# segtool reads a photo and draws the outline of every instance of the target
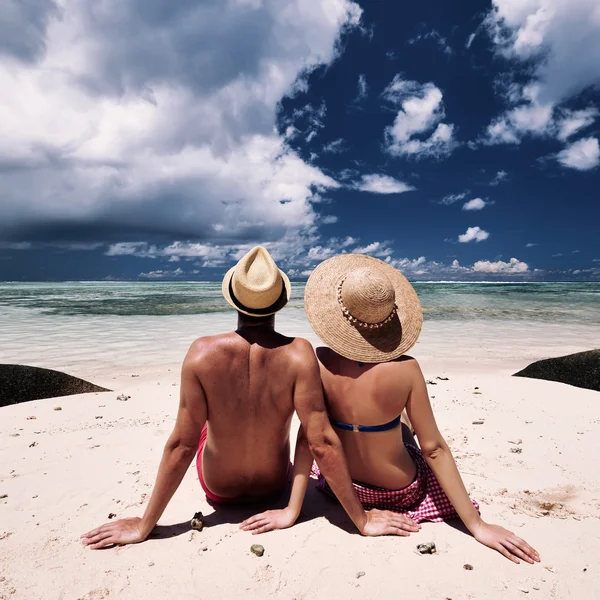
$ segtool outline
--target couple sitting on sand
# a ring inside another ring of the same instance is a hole
[[[539,561],[539,553],[512,532],[481,520],[477,504],[470,500],[451,453],[436,425],[423,376],[416,360],[404,354],[416,343],[423,320],[418,296],[404,276],[388,264],[368,256],[347,253],[327,260],[317,267],[306,284],[305,309],[314,331],[328,346],[315,351],[307,340],[283,336],[274,330],[275,313],[284,307],[290,296],[290,282],[263,247],[255,247],[225,275],[222,288],[226,301],[239,312],[236,332],[200,338],[193,343],[182,365],[180,403],[175,426],[165,448],[151,499],[142,518],[127,518],[106,524],[82,536],[83,543],[95,549],[144,541],[153,529],[196,455],[199,481],[213,505],[261,502],[279,497],[293,477],[288,508],[264,512],[242,522],[241,529],[258,533],[292,526],[299,516],[310,474],[318,479],[317,488],[336,497],[362,535],[408,535],[419,530],[421,520],[438,521],[459,517],[475,539],[518,563]],[[301,423],[292,467],[290,460],[290,425],[295,410]],[[401,419],[405,408],[421,448]]]

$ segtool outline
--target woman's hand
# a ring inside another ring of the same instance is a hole
[[[537,551],[522,539],[518,537],[510,531],[500,526],[486,523],[481,521],[480,525],[476,528],[473,534],[477,541],[499,552],[514,563],[519,564],[519,558],[531,564],[535,562],[540,562],[540,557]]]
[[[107,523],[96,529],[90,531],[82,535],[80,539],[84,545],[88,546],[92,549],[99,549],[114,545],[122,545],[139,543],[145,540],[148,536],[150,532],[145,532],[142,527],[142,519],[136,517],[132,518],[121,519],[113,522]]]
[[[421,529],[421,525],[417,523],[409,517],[400,513],[384,510],[372,509],[366,512],[366,521],[360,532],[363,536],[375,536],[390,535],[409,536],[411,532],[415,533]]]
[[[284,509],[270,510],[256,515],[247,519],[240,524],[240,529],[247,531],[251,531],[253,535],[262,533],[277,529],[283,529],[291,527],[297,519],[298,515],[288,507]]]

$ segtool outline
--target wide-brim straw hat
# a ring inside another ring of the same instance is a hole
[[[307,282],[305,290],[305,310],[312,328],[322,341],[339,354],[349,359],[366,363],[377,363],[390,361],[404,354],[416,343],[422,327],[423,316],[420,301],[411,284],[401,272],[383,261],[361,254],[342,254],[326,260],[316,267]]]
[[[261,246],[256,246],[251,250],[232,268],[225,275],[222,284],[222,292],[227,302],[238,311],[249,316],[258,317],[268,316],[274,314],[286,305],[291,295],[291,285],[289,279],[285,273],[279,269],[267,250]]]

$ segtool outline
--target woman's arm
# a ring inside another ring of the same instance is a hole
[[[310,471],[313,459],[303,428],[299,428],[295,450],[293,470],[293,482],[288,506],[284,509],[271,510],[258,514],[243,521],[240,526],[241,530],[250,531],[254,534],[258,534],[273,530],[291,527],[296,521],[300,513],[307,488]]]
[[[438,429],[430,403],[424,378],[417,362],[412,360],[407,366],[414,371],[411,390],[407,404],[408,415],[413,425],[426,461],[459,516],[467,528],[478,541],[496,550],[517,564],[520,558],[530,563],[540,560],[537,552],[523,540],[504,528],[484,522],[471,502],[450,450]]]

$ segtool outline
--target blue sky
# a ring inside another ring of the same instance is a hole
[[[254,244],[263,243],[292,277],[304,279],[319,261],[340,252],[365,252],[394,264],[412,280],[600,280],[600,8],[595,0],[510,0],[412,3],[315,0],[309,6],[302,0],[206,0],[202,1],[130,0],[71,3],[40,0],[25,4],[11,1],[0,9],[0,280],[144,279],[216,279]]]

